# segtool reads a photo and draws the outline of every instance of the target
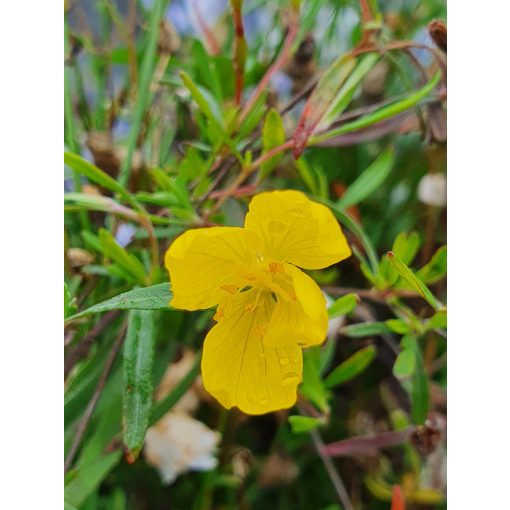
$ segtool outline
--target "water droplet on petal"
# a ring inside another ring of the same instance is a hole
[[[283,365],[287,365],[289,363],[289,359],[285,357],[281,357],[283,358],[280,358],[280,364]]]
[[[270,234],[277,235],[281,235],[288,231],[288,226],[284,223],[280,221],[276,220],[273,220],[268,223],[268,231]]]
[[[289,386],[298,383],[300,379],[298,374],[293,372],[289,372],[283,376],[283,385],[285,386]]]
[[[269,399],[264,397],[260,399],[259,403],[262,405],[267,404],[269,401]]]
[[[288,214],[291,216],[298,218],[303,218],[307,216],[307,213],[301,209],[297,208],[293,208],[293,209],[288,210]]]

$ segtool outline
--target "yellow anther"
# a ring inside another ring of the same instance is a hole
[[[244,276],[245,279],[249,281],[255,281],[257,279],[257,275],[252,273]]]
[[[249,302],[251,303],[246,303],[244,306],[245,311],[250,311],[254,309],[255,305],[256,304]]]
[[[260,325],[257,325],[255,329],[256,334],[262,337],[264,336],[266,332],[264,327]]]
[[[269,271],[272,273],[284,273],[284,269],[283,264],[282,264],[278,262],[271,262],[269,265]]]
[[[234,285],[233,285],[225,284],[227,285],[222,285],[220,288],[225,291],[231,294],[235,294],[237,292],[238,288]]]
[[[292,290],[288,292],[290,299],[294,301],[297,300],[297,296],[294,290]]]

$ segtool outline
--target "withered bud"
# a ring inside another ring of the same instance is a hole
[[[434,20],[428,24],[428,30],[430,35],[437,47],[446,53],[447,51],[447,27],[445,23],[441,20]]]

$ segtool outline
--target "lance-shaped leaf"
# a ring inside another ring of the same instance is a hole
[[[377,189],[378,189],[388,176],[392,169],[395,157],[393,148],[389,147],[380,154],[373,163],[369,165],[349,187],[343,196],[339,200],[337,204],[339,208],[344,209],[350,206],[357,204],[366,198]]]
[[[319,144],[324,141],[347,133],[359,130],[395,116],[415,106],[429,95],[440,81],[441,75],[439,71],[424,87],[408,95],[404,98],[382,107],[375,111],[350,122],[343,124],[337,128],[311,136],[305,144],[309,146]]]
[[[124,441],[130,455],[130,460],[134,461],[138,455],[142,447],[149,421],[153,398],[153,373],[154,351],[156,337],[155,318],[155,313],[151,311],[131,311],[129,318],[129,323],[124,347],[123,380],[124,393],[123,398],[123,419]]]
[[[355,324],[343,327],[340,331],[343,335],[350,337],[357,338],[377,335],[391,333],[391,329],[383,322],[366,322],[364,323]]]
[[[370,345],[360,350],[351,356],[331,372],[325,380],[324,383],[325,387],[329,389],[346,382],[352,379],[364,371],[373,360],[377,352],[376,346]]]
[[[323,419],[305,416],[298,416],[289,416],[288,419],[292,432],[296,434],[308,432],[317,428],[324,423]]]
[[[311,94],[305,106],[297,127],[292,137],[294,144],[293,153],[295,160],[301,155],[308,140],[334,100],[339,90],[355,67],[356,61],[352,56],[347,55],[343,55],[330,65],[330,67],[326,70]]]
[[[357,295],[353,293],[349,293],[341,297],[336,300],[332,304],[328,309],[328,315],[330,319],[344,315],[345,315],[353,311],[358,303],[359,299]]]
[[[148,287],[133,289],[127,292],[120,294],[80,312],[68,318],[68,320],[74,320],[89,315],[106,312],[112,310],[127,310],[131,309],[140,310],[163,310],[168,309],[172,295],[169,283],[162,283]]]
[[[266,153],[272,149],[284,143],[285,139],[285,133],[282,120],[277,110],[271,109],[266,116],[264,123],[262,137],[263,150],[262,154]],[[259,179],[260,181],[268,177],[283,155],[282,152],[264,162],[261,166]]]
[[[390,251],[387,255],[390,262],[404,280],[415,290],[433,307],[436,312],[444,309],[444,305],[436,298],[428,288],[409,268],[397,255]]]

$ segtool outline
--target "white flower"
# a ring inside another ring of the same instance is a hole
[[[214,455],[221,436],[219,432],[210,429],[200,422],[186,414],[179,412],[170,412],[165,415],[156,425],[148,429],[145,442],[144,455],[148,463],[158,470],[164,484],[171,484],[178,475],[190,470],[204,471],[214,469],[218,462]]]

